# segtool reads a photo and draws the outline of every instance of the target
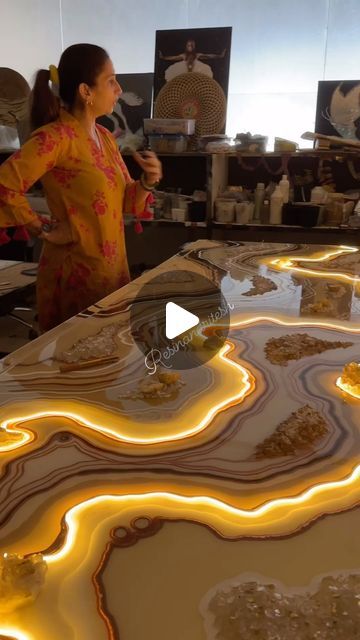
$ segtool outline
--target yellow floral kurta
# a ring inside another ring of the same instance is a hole
[[[37,286],[38,311],[40,327],[44,330],[52,328],[130,281],[124,235],[123,211],[139,214],[144,207],[143,198],[137,194],[136,182],[131,180],[112,135],[103,127],[96,125],[102,144],[101,151],[75,118],[62,109],[59,119],[36,130],[26,144],[0,167],[0,228],[30,224],[36,217],[24,195],[34,182],[41,178],[48,204],[55,221],[69,220],[76,241],[66,245],[58,245],[45,241],[39,267]]]

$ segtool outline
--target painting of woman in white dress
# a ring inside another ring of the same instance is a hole
[[[202,73],[212,78],[213,76],[213,72],[211,66],[201,61],[226,57],[225,56],[226,48],[219,54],[211,53],[201,53],[196,50],[196,44],[194,39],[188,39],[185,45],[184,52],[176,55],[165,55],[159,50],[159,55],[161,60],[171,61],[175,63],[167,68],[165,72],[165,78],[167,82],[169,81],[178,75],[188,72],[193,72]]]
[[[162,86],[177,76],[186,73],[201,73],[216,80],[220,85],[227,97],[228,86],[232,27],[212,28],[168,30],[156,31],[155,60],[154,85],[154,100],[162,87]]]

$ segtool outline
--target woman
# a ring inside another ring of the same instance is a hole
[[[27,143],[0,167],[0,227],[23,226],[32,234],[44,240],[37,281],[37,296],[39,324],[42,331],[50,329],[129,282],[129,275],[124,236],[123,212],[140,215],[144,210],[151,191],[162,176],[161,164],[153,152],[133,155],[143,171],[140,180],[135,182],[130,177],[111,133],[96,123],[97,116],[111,113],[121,93],[112,62],[104,49],[90,44],[78,44],[69,47],[62,54],[58,69],[40,70],[37,75],[33,91],[31,115],[33,124],[37,128]],[[30,208],[24,194],[40,177],[52,216],[50,231]],[[58,91],[61,100],[55,95]]]
[[[221,58],[225,58],[226,48],[219,54],[208,54],[197,52],[195,40],[189,38],[186,43],[184,52],[176,55],[163,55],[161,51],[159,51],[159,58],[166,61],[171,61],[175,63],[168,67],[165,72],[165,79],[168,82],[178,75],[188,72],[195,72],[202,73],[212,78],[213,76],[213,72],[210,66],[201,62],[201,60],[207,60]]]

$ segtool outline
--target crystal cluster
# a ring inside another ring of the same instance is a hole
[[[273,364],[277,364],[282,366],[286,366],[290,360],[298,360],[304,357],[319,354],[330,349],[345,348],[353,346],[353,342],[329,341],[318,339],[307,334],[293,334],[282,336],[278,338],[272,338],[268,340],[265,346],[265,354],[267,359]]]
[[[47,569],[47,566],[41,554],[32,554],[25,558],[17,554],[4,554],[0,556],[0,613],[7,613],[34,601],[39,593],[44,583]]]
[[[83,360],[89,360],[95,358],[104,357],[112,355],[117,350],[116,337],[119,329],[119,325],[113,323],[102,328],[97,334],[83,338],[78,341],[69,349],[61,353],[59,359],[68,363],[76,363]]]
[[[327,423],[321,415],[314,409],[308,405],[305,405],[294,412],[276,428],[274,432],[261,443],[257,444],[255,454],[257,459],[269,458],[281,456],[293,456],[304,449],[308,449],[317,443],[328,433],[329,427]]]
[[[351,387],[354,393],[357,393],[360,397],[360,363],[353,362],[346,364],[343,370],[341,377],[341,382],[345,385],[347,385]]]
[[[315,314],[319,313],[321,314],[332,313],[334,310],[334,306],[331,300],[327,298],[321,298],[314,302],[307,305],[303,308],[303,311],[310,314]]]
[[[180,374],[175,372],[169,372],[157,371],[156,375],[150,376],[148,375],[145,379],[140,382],[137,388],[122,395],[121,398],[127,398],[132,400],[145,399],[170,398],[173,393],[179,391],[185,383],[181,379]]]
[[[328,576],[323,578],[316,592],[285,593],[273,584],[262,584],[258,582],[248,582],[231,586],[218,591],[210,600],[208,610],[214,620],[214,632],[212,637],[217,640],[353,640],[360,638],[360,575],[336,576]]]

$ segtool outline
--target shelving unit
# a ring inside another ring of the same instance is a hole
[[[236,223],[218,223],[213,216],[215,199],[228,184],[242,185],[253,190],[259,180],[268,183],[271,179],[278,181],[284,171],[289,172],[290,176],[311,170],[315,176],[326,163],[330,165],[338,190],[342,191],[353,188],[360,190],[360,154],[355,151],[308,150],[301,152],[267,153],[263,154],[186,152],[178,154],[160,154],[164,175],[162,183],[162,189],[180,189],[184,195],[191,195],[196,189],[205,190],[207,194],[206,222],[179,222],[168,219],[143,220],[143,234],[135,234],[131,221],[134,219],[129,216],[125,221],[126,242],[130,266],[139,265],[153,266],[162,262],[178,251],[182,245],[202,238],[218,240],[284,242],[326,244],[347,244],[360,247],[360,229],[343,226],[336,227],[322,226],[309,228],[286,225],[265,225],[253,222],[243,225]],[[124,159],[132,176],[137,179],[142,171],[130,155],[124,154]]]
[[[312,170],[315,177],[325,165],[330,163],[335,182],[340,191],[353,188],[360,190],[360,154],[355,151],[309,150],[298,152],[271,152],[262,154],[186,152],[178,154],[159,154],[163,167],[164,176],[161,188],[181,188],[184,194],[191,195],[195,189],[207,189],[207,215],[205,223],[181,223],[166,219],[143,222],[144,233],[140,235],[134,234],[129,226],[127,230],[127,242],[130,264],[151,261],[161,262],[179,249],[184,243],[201,238],[210,238],[221,240],[282,242],[329,244],[341,243],[360,246],[360,229],[341,226],[302,227],[289,225],[265,225],[253,222],[243,225],[236,223],[220,223],[214,220],[214,203],[217,196],[229,184],[242,185],[253,190],[258,182],[278,181],[284,171],[289,172],[291,176]],[[132,157],[124,155],[132,176],[136,178],[140,172]],[[354,176],[347,169],[348,160],[352,161]]]
[[[191,195],[196,190],[205,190],[207,194],[206,222],[179,222],[168,219],[158,219],[142,221],[143,233],[136,234],[131,224],[125,226],[126,242],[129,264],[132,269],[136,268],[140,265],[148,267],[157,265],[176,253],[184,244],[203,238],[209,238],[211,231],[210,221],[213,204],[211,200],[209,186],[209,176],[211,175],[212,159],[211,155],[198,152],[186,152],[178,154],[159,154],[163,167],[162,189],[181,189],[182,194]],[[124,154],[124,159],[132,177],[136,178],[140,176],[141,170],[131,155]]]

